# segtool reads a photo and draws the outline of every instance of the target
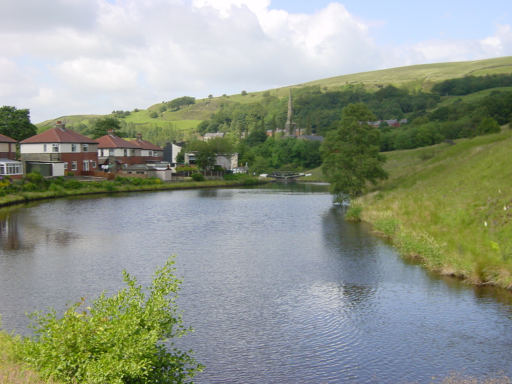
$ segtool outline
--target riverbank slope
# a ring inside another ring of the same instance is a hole
[[[379,184],[373,191],[353,203],[362,207],[361,219],[372,224],[377,231],[391,240],[405,257],[417,259],[428,269],[446,275],[451,275],[463,278],[474,284],[490,284],[512,289],[512,131],[506,126],[501,133],[456,141],[425,148],[387,153],[386,169],[389,173],[389,179]]]
[[[58,182],[55,181],[39,190],[34,191],[22,190],[15,193],[5,193],[0,196],[0,207],[40,200],[64,197],[86,195],[119,193],[132,192],[141,192],[171,190],[229,187],[254,185],[264,183],[264,181],[251,177],[244,177],[233,180],[220,180],[190,181],[171,183],[163,183],[158,180],[141,184],[135,184],[136,178],[117,178],[112,181],[96,181],[80,182],[75,180]]]

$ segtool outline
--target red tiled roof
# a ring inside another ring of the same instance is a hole
[[[17,141],[7,136],[0,134],[0,142],[7,143],[16,143]]]
[[[100,149],[105,148],[139,148],[138,145],[137,145],[132,142],[127,141],[121,138],[114,135],[107,134],[107,135],[101,137],[96,140],[100,143],[99,144],[98,148]]]
[[[80,134],[71,130],[59,127],[55,127],[39,134],[26,139],[20,142],[22,144],[37,143],[86,143],[97,144],[97,141],[86,136]]]
[[[140,149],[149,150],[155,150],[160,151],[164,150],[160,147],[147,141],[140,139],[135,139],[137,140],[132,140],[131,143],[133,143],[139,147]]]

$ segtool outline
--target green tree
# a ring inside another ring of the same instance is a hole
[[[347,197],[353,198],[362,194],[368,181],[375,183],[379,179],[383,179],[388,176],[382,167],[385,159],[379,152],[379,131],[364,122],[376,119],[373,114],[363,103],[349,105],[342,110],[342,119],[335,131],[330,131],[321,147],[323,161],[322,170],[331,184],[330,188],[331,192],[336,195],[338,201],[343,200]]]
[[[30,114],[28,109],[17,109],[12,106],[4,106],[0,108],[0,134],[8,136],[18,141],[23,140],[36,134],[38,129],[30,121]]]
[[[98,138],[107,134],[109,130],[112,130],[114,134],[118,134],[121,128],[120,122],[117,118],[109,117],[99,119],[95,121],[92,129],[91,133],[94,139]]]
[[[75,304],[70,306],[62,317],[57,317],[55,310],[45,314],[37,313],[32,315],[35,322],[33,336],[23,339],[18,352],[25,362],[33,366],[46,378],[50,377],[64,382],[125,384],[148,383],[180,383],[188,381],[194,374],[203,368],[188,353],[180,351],[174,344],[174,340],[186,334],[189,330],[183,326],[180,312],[176,303],[177,294],[181,281],[175,277],[174,259],[169,258],[163,267],[156,271],[150,286],[143,287],[137,283],[136,279],[124,271],[123,276],[127,286],[112,296],[101,295],[87,307],[83,298]]]

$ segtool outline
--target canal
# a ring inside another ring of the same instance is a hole
[[[102,291],[113,292],[123,285],[121,272],[124,268],[144,283],[150,282],[152,273],[172,254],[176,254],[177,274],[184,279],[179,301],[185,323],[196,331],[179,341],[183,348],[193,348],[197,360],[207,367],[194,381],[201,383],[424,383],[456,373],[481,377],[502,373],[512,378],[512,295],[498,290],[468,287],[456,281],[431,276],[417,265],[405,263],[389,245],[372,235],[367,225],[344,222],[341,208],[333,206],[325,185],[273,185],[243,189],[217,189],[128,194],[124,196],[62,199],[0,210],[0,311],[3,329],[28,334],[26,313],[51,307],[61,310],[81,297],[94,298]]]

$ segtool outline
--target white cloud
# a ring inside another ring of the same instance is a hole
[[[416,62],[435,62],[454,61],[473,60],[512,55],[512,30],[510,25],[499,25],[496,29],[495,34],[479,40],[441,40],[421,42],[410,48],[410,56],[414,58]]]
[[[264,89],[332,76],[393,66],[426,62],[474,59],[512,54],[512,33],[509,25],[498,26],[495,34],[477,41],[423,41],[411,46],[386,48],[375,45],[369,23],[357,19],[340,3],[334,2],[313,14],[296,14],[270,8],[270,0],[61,0],[43,3],[37,0],[1,0],[0,39],[2,46],[0,54],[0,105],[4,104],[30,108],[35,121],[72,113],[105,113],[115,109],[143,108],[153,103],[184,95],[202,96]]]

